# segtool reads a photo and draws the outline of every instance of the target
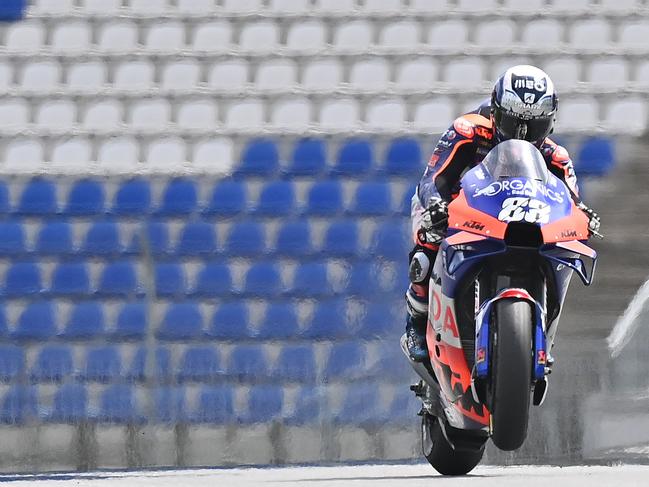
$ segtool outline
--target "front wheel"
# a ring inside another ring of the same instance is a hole
[[[455,476],[460,475],[464,475],[471,471],[481,461],[484,451],[484,446],[474,451],[462,450],[454,450],[445,438],[440,426],[437,418],[425,413],[422,417],[422,449],[424,455],[433,468],[443,475]]]

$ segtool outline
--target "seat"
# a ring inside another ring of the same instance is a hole
[[[411,21],[398,21],[387,24],[381,31],[379,35],[379,45],[388,48],[404,50],[417,50],[420,46],[419,37],[420,39],[419,25]],[[398,11],[402,8],[400,6],[394,11]],[[396,0],[396,4],[400,4],[400,0]],[[368,4],[365,5],[367,10]]]
[[[348,13],[349,11],[353,11],[356,7],[356,0],[316,0],[315,4],[313,8],[318,12],[325,13],[336,13],[334,12],[343,13]]]
[[[267,357],[263,347],[258,345],[237,345],[232,349],[228,366],[227,374],[230,379],[238,382],[253,383],[264,379],[268,377]]]
[[[119,136],[117,137],[112,137],[102,142],[99,146],[97,160],[101,163],[110,171],[116,168],[130,168],[134,169],[140,158],[138,154],[139,150],[139,146],[137,142],[133,137],[127,136]]]
[[[365,182],[358,186],[352,207],[353,214],[372,216],[388,215],[392,213],[391,206],[391,191],[388,183],[380,182]]]
[[[85,365],[80,373],[81,378],[87,381],[107,383],[113,382],[120,377],[122,367],[120,355],[118,349],[113,346],[101,346],[87,349],[85,360]]]
[[[561,43],[563,36],[563,26],[557,19],[537,19],[527,23],[522,30],[521,38],[523,45],[529,48],[535,48],[538,46],[558,47]]]
[[[357,223],[353,221],[342,220],[344,221],[333,221],[327,229],[325,235],[323,245],[321,250],[325,255],[335,257],[351,257],[359,255],[360,251],[359,244],[359,239]]]
[[[191,294],[202,297],[220,297],[232,293],[233,288],[231,272],[227,265],[219,262],[206,262],[197,274],[195,287],[191,290]]]
[[[591,5],[592,1],[590,0],[570,0],[558,1],[554,0],[552,5],[553,9],[559,13],[567,11],[578,11],[582,10],[587,11]]]
[[[198,205],[198,198],[196,185],[195,181],[184,178],[176,178],[169,181],[164,190],[157,213],[161,216],[187,215],[195,211]]]
[[[30,109],[29,105],[25,100],[17,98],[12,98],[10,99],[6,99],[0,104],[0,108],[6,115],[0,123],[3,129],[23,130],[30,122]]]
[[[234,101],[227,110],[225,116],[225,126],[231,129],[245,130],[262,129],[265,122],[265,111],[263,103],[256,99],[248,98],[241,101]]]
[[[170,427],[181,422],[186,423],[188,419],[188,414],[186,409],[185,396],[185,391],[183,387],[169,386],[164,386],[155,388],[154,394],[155,410],[153,418],[147,418],[148,421],[154,420],[157,424],[164,424]]]
[[[379,273],[373,262],[356,262],[351,268],[345,289],[345,295],[352,296],[365,297],[376,296],[377,292],[377,286],[374,284],[378,281]]]
[[[294,145],[290,165],[286,172],[291,176],[314,176],[323,172],[327,161],[327,153],[325,141],[318,138],[304,138],[297,141]]]
[[[161,16],[169,13],[168,8],[168,0],[129,0],[129,7],[130,13],[137,15],[150,16]]]
[[[262,189],[256,206],[254,212],[259,215],[268,217],[272,216],[277,217],[283,217],[288,215],[294,211],[295,201],[295,189],[293,183],[288,181],[273,181],[266,184]]]
[[[122,20],[117,20],[105,24],[98,29],[97,36],[97,47],[100,51],[114,53],[127,53],[135,50],[138,46],[138,31],[137,26],[134,22]]]
[[[185,31],[183,22],[173,20],[160,22],[152,25],[145,36],[144,45],[147,51],[152,52],[172,52],[182,50],[185,46]]]
[[[45,341],[53,337],[56,333],[56,317],[52,303],[47,301],[37,301],[28,303],[20,314],[15,329],[11,334],[11,338],[15,340],[26,341],[30,340]]]
[[[311,240],[311,229],[308,221],[302,220],[285,222],[280,228],[278,232],[275,248],[275,254],[286,257],[303,257],[311,254],[314,252]]]
[[[580,75],[581,67],[578,59],[573,57],[559,57],[551,60],[542,68],[548,73],[557,89],[571,89],[576,83],[580,81]]]
[[[121,7],[122,1],[120,0],[81,0],[81,7],[85,13],[90,14],[98,15],[99,14],[116,14]]]
[[[90,282],[88,268],[84,262],[61,262],[55,268],[52,274],[52,280],[49,292],[54,295],[75,296],[86,295],[90,293]]]
[[[369,426],[385,425],[385,418],[381,411],[382,402],[379,396],[379,389],[377,384],[369,383],[364,383],[357,385],[352,385],[347,387],[340,408],[334,415],[334,423],[340,425]]]
[[[102,184],[95,180],[84,179],[75,182],[68,194],[67,205],[65,211],[66,215],[92,215],[99,214],[104,212],[104,190]]]
[[[466,23],[461,20],[447,20],[433,23],[428,33],[428,42],[430,46],[436,49],[445,50],[462,49],[468,44],[468,29]]]
[[[213,254],[217,251],[217,240],[215,230],[215,226],[211,223],[203,221],[197,221],[193,222],[189,222],[182,228],[178,242],[175,250],[177,254],[196,257]]]
[[[59,255],[70,254],[74,252],[74,247],[72,241],[72,229],[70,223],[63,221],[52,221],[43,223],[37,235],[35,247],[35,252],[42,255]],[[3,232],[0,229],[0,234]]]
[[[244,24],[240,33],[239,46],[241,50],[257,52],[271,52],[279,47],[279,40],[280,32],[277,25],[273,22],[269,21],[258,21]]]
[[[198,347],[193,347],[189,348],[185,351],[181,360],[178,378],[179,382],[210,382],[220,378],[223,374],[220,364],[220,358],[216,349],[212,346],[202,346]]]
[[[401,129],[406,121],[406,108],[402,102],[397,99],[370,102],[367,108],[366,117],[367,126],[371,129],[380,131],[391,130],[397,130]]]
[[[99,338],[104,336],[106,329],[103,306],[98,302],[89,301],[85,302],[81,302],[74,307],[62,333],[61,336],[67,340],[81,340]]]
[[[36,53],[42,49],[45,43],[45,35],[47,31],[40,21],[32,19],[10,24],[6,27],[5,48],[8,53]]]
[[[50,15],[55,14],[65,14],[74,8],[74,2],[71,0],[37,0],[31,3],[31,10],[33,13]]]
[[[78,424],[88,419],[88,394],[85,386],[81,384],[63,384],[56,392],[54,396],[52,408],[47,418],[48,421],[56,423],[63,423]]]
[[[328,129],[338,131],[348,131],[357,129],[360,121],[360,108],[357,100],[352,98],[334,98],[336,99],[324,101],[321,106],[319,117],[319,122],[323,129]]]
[[[209,14],[214,13],[216,5],[211,0],[177,0],[177,11],[182,14],[186,15],[190,14],[194,15],[198,15]]]
[[[441,97],[424,101],[416,107],[414,117],[413,126],[421,130],[427,130],[436,133],[440,133],[447,129],[453,122],[456,115],[453,101],[449,98],[442,98]]]
[[[267,8],[270,12],[288,14],[303,14],[308,12],[311,8],[309,0],[271,0]]]
[[[199,99],[197,100],[192,100],[182,103],[178,109],[176,117],[176,122],[179,128],[186,130],[208,130],[216,128],[218,117],[217,105],[211,99]],[[178,87],[173,89],[183,90],[188,88],[182,88]]]
[[[292,382],[311,383],[315,381],[316,377],[316,367],[313,349],[311,346],[297,345],[287,345],[282,348],[278,357],[275,367],[271,373],[273,378],[282,382]]]
[[[604,176],[610,172],[615,164],[614,145],[612,140],[606,137],[590,137],[583,142],[579,150],[575,166],[575,170],[579,176]]]
[[[55,145],[52,151],[51,162],[64,168],[77,167],[84,168],[92,158],[92,145],[88,137],[82,136],[78,136],[63,139]]]
[[[588,96],[582,96],[571,98],[562,103],[561,112],[561,116],[557,121],[557,130],[565,129],[564,125],[570,123],[569,127],[573,129],[592,130],[596,128],[599,121],[598,108],[598,104],[595,98]]]
[[[327,31],[325,25],[320,20],[308,20],[292,24],[288,30],[286,42],[286,48],[296,51],[316,51],[326,48]]]
[[[223,5],[223,10],[228,13],[237,14],[252,13],[257,12],[263,9],[262,2],[261,0],[224,0]]]
[[[313,184],[309,190],[307,198],[307,207],[305,213],[312,216],[329,216],[341,213],[343,209],[343,200],[342,187],[339,180],[332,180],[328,181],[318,181]]]
[[[186,291],[186,281],[183,268],[180,264],[169,262],[160,262],[155,264],[154,275],[156,295],[162,297],[171,297],[183,295]]]
[[[90,102],[82,116],[81,124],[84,129],[96,131],[110,131],[117,130],[124,122],[124,110],[123,105],[117,100],[111,99]]]
[[[136,408],[136,405],[133,388],[129,385],[123,384],[115,384],[107,387],[101,394],[99,404],[99,412],[96,419],[102,423],[107,423],[124,424],[138,422],[142,419]]]
[[[131,296],[141,292],[141,286],[137,276],[135,265],[129,261],[114,261],[107,263],[100,275],[97,293],[104,296]]]
[[[0,213],[8,214],[10,210],[9,197],[8,184],[0,182]]]
[[[329,411],[328,402],[324,387],[307,385],[299,388],[296,395],[295,404],[293,410],[287,413],[284,418],[284,423],[288,425],[302,426],[312,424],[320,424],[325,410]]]
[[[155,139],[150,142],[146,150],[144,159],[150,168],[157,170],[164,170],[168,169],[175,170],[178,166],[188,160],[187,155],[187,151],[184,139],[176,136],[168,136]]]
[[[201,67],[196,60],[187,59],[179,61],[173,62],[166,64],[162,70],[160,86],[163,90],[178,91],[189,91],[196,88],[201,81]]]
[[[214,386],[203,386],[199,394],[197,407],[191,416],[192,422],[196,423],[225,424],[233,423],[235,419],[234,408],[234,395],[232,386],[228,385],[218,385]]]
[[[67,71],[66,84],[68,90],[89,93],[95,92],[104,88],[107,82],[107,67],[105,63],[97,61],[89,61],[76,63],[70,66]]]
[[[21,223],[14,221],[0,221],[0,255],[12,255],[24,253],[26,249],[25,240],[25,234],[24,229]]]
[[[363,11],[369,13],[396,13],[401,11],[402,5],[401,0],[365,0],[363,7]]]
[[[0,423],[15,425],[20,425],[35,421],[38,417],[38,409],[36,393],[36,389],[34,386],[14,385],[4,394],[0,408]]]
[[[134,102],[132,107],[129,119],[129,125],[136,130],[141,130],[160,131],[167,127],[171,119],[171,108],[169,103],[166,99],[158,98],[152,98]]]
[[[643,51],[646,50],[646,40],[649,33],[649,22],[631,22],[629,23],[625,22],[620,27],[618,45],[627,50],[639,50]]]
[[[162,347],[155,348],[154,352],[154,360],[150,365],[147,361],[147,346],[142,346],[137,349],[135,354],[128,369],[125,373],[125,379],[131,382],[143,382],[151,377],[159,383],[167,383],[173,380],[171,364],[171,352],[168,348]],[[149,365],[154,367],[153,371],[148,370]]]
[[[262,61],[258,67],[255,79],[255,87],[260,90],[281,90],[295,86],[297,79],[297,66],[295,62],[287,59],[272,59],[274,60]]]
[[[374,233],[370,250],[373,255],[380,256],[392,260],[397,260],[410,251],[409,247],[410,243],[409,237],[410,233],[404,226],[403,220],[387,220],[378,225]]]
[[[129,216],[140,215],[148,213],[151,205],[151,190],[149,182],[144,179],[135,178],[129,179],[121,183],[115,194],[111,212],[117,215],[124,216]]]
[[[5,345],[0,345],[0,381],[7,382],[14,382],[16,378],[23,374],[25,367],[25,355],[24,348],[15,345],[7,344]],[[4,331],[6,334],[6,322],[3,321],[4,327]]]
[[[113,337],[120,340],[139,340],[143,339],[147,327],[148,321],[147,310],[145,304],[141,302],[127,302],[122,306],[117,315],[115,324],[115,328],[112,334]]]
[[[308,298],[328,296],[334,293],[328,275],[328,271],[326,263],[320,262],[303,262],[298,265],[295,270],[293,284],[291,290],[291,294],[295,296]]]
[[[647,118],[648,116],[646,103],[642,98],[629,96],[622,100],[611,102],[606,108],[603,124],[607,130],[616,133],[626,133],[635,135],[639,135],[643,133],[647,126]]]
[[[384,168],[387,173],[394,176],[412,177],[421,173],[425,166],[423,162],[424,160],[420,145],[416,139],[412,138],[398,138],[391,141],[385,156]]]
[[[249,67],[247,62],[243,59],[231,59],[226,61],[220,61],[215,64],[208,70],[207,77],[207,84],[209,88],[225,91],[239,91],[249,83]]]
[[[61,77],[61,69],[59,64],[53,61],[40,61],[28,62],[23,68],[18,77],[20,89],[24,92],[48,93],[58,89]]]
[[[398,88],[417,91],[430,90],[430,87],[436,83],[438,79],[438,72],[437,65],[431,60],[427,58],[414,58],[416,59],[407,60],[398,65],[395,82]]]
[[[92,31],[89,23],[82,21],[72,21],[68,20],[53,27],[51,35],[50,46],[53,51],[58,54],[66,54],[83,53],[89,49],[91,42]]]
[[[219,181],[215,186],[205,211],[206,214],[224,217],[231,217],[243,213],[247,207],[247,193],[245,184],[240,181],[228,179]]]
[[[234,162],[234,147],[231,139],[223,137],[210,137],[195,143],[192,158],[193,166],[217,175],[224,176],[232,174]]]
[[[372,45],[373,31],[371,24],[365,20],[352,20],[338,25],[334,32],[333,39],[333,45],[336,50],[347,51],[364,51]]]
[[[343,77],[343,69],[340,62],[336,59],[332,58],[326,58],[307,62],[303,69],[302,80],[301,84],[303,88],[310,91],[325,90],[333,90],[337,88],[342,81]]]
[[[28,181],[24,187],[20,196],[17,210],[19,214],[28,215],[42,215],[53,214],[57,212],[58,208],[55,185],[52,181],[47,179],[37,177]]]
[[[5,276],[4,294],[8,297],[18,297],[22,296],[29,297],[40,294],[44,290],[43,288],[40,269],[37,263],[31,262],[13,262],[8,269]]]
[[[275,264],[262,262],[253,264],[246,274],[244,283],[243,292],[248,295],[262,297],[271,297],[279,295],[283,291],[280,272]]]
[[[193,29],[192,50],[198,52],[211,52],[225,50],[231,48],[232,36],[232,28],[229,22],[220,20],[216,20],[199,24]]]
[[[89,229],[79,251],[92,256],[101,255],[116,255],[122,253],[125,249],[121,242],[119,229],[117,225],[114,221],[100,221],[94,223]]]
[[[267,139],[254,139],[248,143],[243,152],[241,165],[238,167],[237,172],[243,175],[251,175],[266,176],[274,173],[277,169],[279,162],[279,157],[277,145],[274,141]]]
[[[599,86],[614,89],[622,87],[628,82],[629,78],[627,63],[623,60],[612,58],[605,58],[594,60],[590,65],[587,71],[586,80],[595,86]]]
[[[602,0],[599,7],[605,11],[614,12],[619,12],[622,10],[628,9],[630,11],[635,11],[639,7],[638,0],[622,0],[618,1],[612,0]]]
[[[249,392],[248,401],[248,409],[246,414],[240,415],[239,420],[245,423],[257,423],[266,424],[271,421],[279,419],[282,414],[284,395],[282,386],[266,385],[260,385],[251,388]]]
[[[250,222],[240,221],[232,225],[226,242],[225,249],[226,253],[233,257],[257,257],[266,252],[265,236],[265,232],[262,226],[256,222]]]
[[[61,130],[72,130],[76,122],[76,104],[69,100],[52,100],[47,101],[40,105],[36,111],[35,118],[35,122],[39,129],[52,130],[60,131]]]
[[[396,342],[402,332],[393,325],[400,320],[405,309],[405,305],[401,299],[395,303],[394,299],[387,299],[380,302],[368,303],[366,306],[366,313],[359,319],[360,327],[356,332],[359,337],[366,341],[374,338],[379,339],[384,339],[392,336]],[[395,310],[402,311],[401,315],[396,315]]]
[[[354,64],[351,68],[349,79],[351,86],[358,90],[364,90],[377,91],[387,89],[390,79],[390,67],[384,59],[378,58],[376,59],[362,60]]]
[[[271,301],[267,306],[263,317],[260,322],[256,337],[265,340],[288,340],[293,339],[298,336],[300,332],[295,306],[291,302]]]
[[[33,173],[35,167],[39,167],[45,159],[41,140],[34,138],[18,137],[12,139],[6,146],[4,157],[5,168],[13,168],[17,171],[22,170],[26,167],[29,172]]]
[[[197,303],[193,302],[180,302],[169,304],[164,314],[164,316],[157,331],[157,337],[162,340],[177,341],[184,340],[199,339],[203,337],[203,317],[200,309]]]
[[[134,235],[127,251],[131,253],[142,253],[146,250],[155,256],[170,254],[169,233],[169,229],[165,223],[158,221],[150,221],[145,225],[141,226]]]
[[[39,352],[30,373],[31,380],[37,382],[59,382],[68,378],[74,372],[74,365],[71,350],[68,346],[62,345],[53,345],[43,347]]]
[[[302,132],[311,124],[313,118],[311,101],[307,98],[292,96],[288,98],[281,99],[273,105],[270,118],[270,124],[274,127],[281,130],[290,130]]]
[[[220,340],[228,340],[239,341],[249,339],[251,335],[249,328],[250,319],[248,307],[241,301],[223,302],[217,309],[213,315],[208,333],[210,337]]]
[[[542,10],[545,5],[545,0],[504,0],[504,7],[518,12],[533,12]],[[540,18],[539,22],[543,20]]]
[[[370,171],[374,163],[374,153],[372,145],[370,141],[365,139],[349,139],[342,144],[337,153],[336,164],[332,172],[336,174],[348,176],[360,176]]]
[[[362,345],[357,341],[337,343],[332,346],[327,360],[324,367],[322,378],[325,383],[339,381],[347,381],[362,378],[366,373],[366,362],[365,351]]]
[[[113,88],[126,91],[136,91],[150,89],[154,84],[154,74],[155,70],[154,66],[150,61],[144,60],[135,60],[131,61],[124,61],[116,66],[113,81]]]
[[[478,45],[483,45],[501,48],[506,48],[514,43],[515,39],[515,25],[510,19],[501,19],[479,25],[475,34],[474,42]]]
[[[573,48],[586,51],[598,50],[604,50],[611,44],[611,26],[607,20],[595,18],[596,19],[578,20],[573,23],[569,32],[570,42]]]
[[[445,81],[455,87],[462,89],[478,89],[485,79],[485,75],[483,65],[479,59],[473,58],[465,58],[461,60],[449,62],[445,69]]]

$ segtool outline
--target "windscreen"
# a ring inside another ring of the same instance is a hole
[[[482,163],[493,181],[509,178],[523,177],[540,181],[545,184],[548,179],[548,170],[545,161],[543,157],[537,148],[527,141],[515,139],[511,139],[500,143],[493,148],[487,155]]]

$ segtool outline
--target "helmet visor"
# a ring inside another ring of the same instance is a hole
[[[542,142],[549,134],[552,127],[554,115],[525,120],[513,114],[497,108],[494,112],[494,117],[495,127],[501,140],[518,139],[534,143]]]

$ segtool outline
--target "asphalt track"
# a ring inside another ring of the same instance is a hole
[[[602,466],[553,467],[537,466],[499,467],[479,467],[468,476],[452,478],[439,476],[427,465],[388,465],[246,469],[208,470],[178,470],[131,472],[46,475],[0,475],[0,484],[6,483],[13,486],[64,487],[71,486],[80,487],[89,486],[170,487],[174,486],[193,487],[312,486],[316,487],[343,486],[363,487],[368,486],[469,486],[492,487],[520,486],[531,487],[599,487],[619,485],[626,487],[649,486],[649,466],[621,465],[608,467]]]

